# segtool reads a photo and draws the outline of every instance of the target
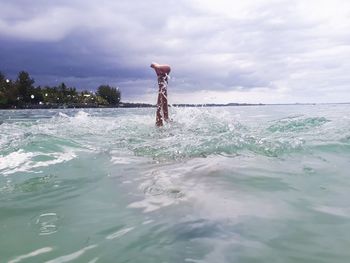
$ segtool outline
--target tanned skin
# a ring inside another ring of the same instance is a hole
[[[168,74],[170,73],[171,69],[169,65],[161,65],[157,63],[152,63],[151,66],[155,71],[157,75],[158,79],[159,90],[158,95],[157,103],[156,120],[156,124],[158,127],[163,126],[163,119],[167,122],[169,121],[168,110],[167,90],[168,78]]]

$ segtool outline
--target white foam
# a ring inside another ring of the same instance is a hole
[[[93,259],[88,262],[89,263],[95,263],[100,259],[97,257]]]
[[[143,158],[139,156],[135,156],[132,152],[124,150],[123,151],[119,150],[119,151],[112,150],[111,152],[110,150],[111,158],[112,159],[110,159],[113,164],[128,164],[139,163]],[[146,159],[145,161],[147,161]]]
[[[50,247],[44,247],[24,255],[19,256],[14,259],[9,261],[8,263],[17,263],[29,258],[33,257],[46,253],[50,252],[54,249]]]
[[[154,222],[154,220],[147,220],[141,223],[144,225],[146,225]]]
[[[69,161],[76,158],[76,154],[70,149],[65,149],[67,150],[63,152],[47,153],[44,154],[39,152],[24,152],[22,149],[4,156],[0,155],[0,170],[4,176],[7,176],[14,173],[19,172],[29,172],[36,168],[49,166]],[[51,160],[43,161],[36,161],[32,159],[38,156],[42,156],[44,155],[50,157]]]
[[[74,118],[79,119],[85,119],[90,116],[87,112],[82,111],[78,111]]]
[[[16,152],[13,152],[5,156],[1,155],[0,156],[0,170],[8,169],[9,170],[13,169],[25,163],[34,156],[35,156],[34,153],[26,153],[22,150],[20,150]]]
[[[112,163],[117,164],[130,164],[131,162],[130,158],[122,157],[112,157],[111,160]]]
[[[110,240],[118,238],[133,230],[134,228],[135,227],[131,227],[129,228],[125,228],[118,231],[107,236],[106,239]]]
[[[154,197],[147,197],[146,199],[136,202],[134,202],[128,205],[129,208],[139,208],[143,209],[143,212],[146,213],[152,212],[164,207],[171,205],[175,203],[175,200],[167,197],[161,196],[158,196]]]
[[[64,118],[69,118],[69,116],[67,114],[60,112],[59,111],[58,116]]]
[[[86,247],[71,254],[63,256],[57,258],[46,262],[47,263],[62,263],[71,261],[75,259],[76,259],[82,255],[87,251],[96,247],[98,246],[96,245],[93,245]]]

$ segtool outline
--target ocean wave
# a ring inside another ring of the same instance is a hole
[[[48,153],[44,154],[39,152],[24,152],[23,150],[19,150],[11,153],[7,155],[0,155],[0,172],[5,176],[19,172],[32,172],[36,171],[36,169],[69,161],[76,158],[76,154],[72,151],[66,148],[66,151],[62,152]]]
[[[269,156],[278,156],[282,154],[300,150],[305,141],[301,137],[289,136],[276,136],[262,127],[249,127],[236,120],[233,115],[226,112],[215,112],[217,111],[191,109],[187,111],[179,110],[175,116],[176,122],[169,125],[160,131],[157,138],[129,146],[136,155],[144,156],[144,155],[159,159],[178,159],[196,157],[206,157],[210,155],[215,155],[222,154],[234,156],[243,152],[249,152]]]
[[[1,136],[0,141],[0,154],[3,158],[12,153],[20,163],[24,153],[42,152],[47,153],[59,152],[61,147],[68,147],[77,151],[83,149],[95,152],[105,152],[122,151],[132,155],[146,157],[158,160],[179,160],[196,157],[206,157],[212,155],[222,155],[235,156],[243,154],[254,154],[272,157],[279,157],[287,154],[298,153],[313,147],[328,144],[340,144],[344,148],[348,144],[349,132],[342,126],[330,119],[322,116],[314,116],[294,115],[271,121],[249,122],[231,109],[215,108],[171,108],[171,114],[173,121],[159,129],[154,124],[154,109],[146,109],[118,110],[104,112],[100,110],[90,111],[81,110],[77,111],[51,112],[51,118],[37,119],[31,122],[18,121],[13,123],[3,123],[0,127]],[[30,155],[24,158],[32,158]]]
[[[275,122],[275,123],[268,127],[269,132],[298,132],[316,128],[330,121],[324,117],[320,117],[300,118],[299,117],[279,120]]]

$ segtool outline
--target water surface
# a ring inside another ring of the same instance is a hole
[[[295,105],[281,106],[198,108],[171,108],[172,123],[160,129],[154,127],[155,115],[154,109],[77,109],[0,111],[0,262],[235,262],[348,262],[350,257],[350,196],[349,192],[350,148],[350,105]]]

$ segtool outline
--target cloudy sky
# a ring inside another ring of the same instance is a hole
[[[122,100],[155,103],[157,92],[155,74],[149,66],[151,62],[166,63],[172,66],[172,76],[169,86],[169,103],[217,103],[238,102],[261,103],[328,102],[350,102],[350,0],[247,0],[243,1],[225,0],[101,0],[97,1],[87,0],[0,0],[0,71],[14,79],[19,70],[28,70],[38,85],[53,85],[59,82],[82,89],[95,90],[101,83],[120,87],[122,94]]]

